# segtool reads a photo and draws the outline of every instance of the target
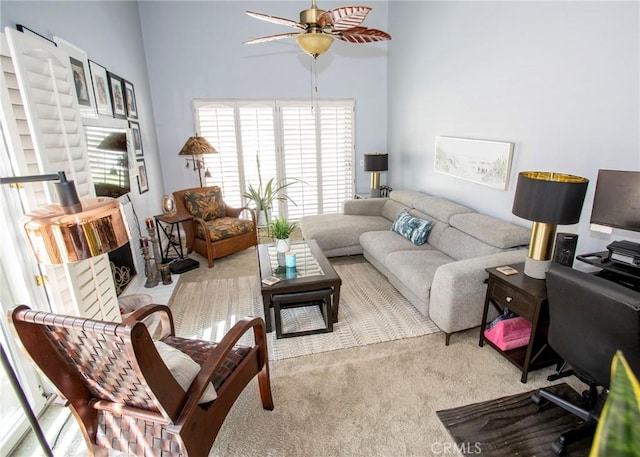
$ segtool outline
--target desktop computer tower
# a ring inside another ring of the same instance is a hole
[[[578,234],[566,233],[557,233],[554,250],[553,262],[565,266],[572,267],[574,261],[578,237]]]

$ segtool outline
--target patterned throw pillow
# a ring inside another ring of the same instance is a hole
[[[225,209],[221,190],[217,185],[204,191],[193,191],[185,192],[184,196],[185,200],[185,205],[190,214],[197,218],[200,218],[206,221],[208,221],[225,216]]]
[[[398,233],[406,238],[416,245],[421,245],[425,243],[432,226],[432,221],[417,218],[411,215],[408,211],[403,209],[398,215],[391,227],[391,230]]]

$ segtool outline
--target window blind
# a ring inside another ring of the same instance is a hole
[[[205,137],[218,150],[218,154],[203,156],[212,177],[206,179],[207,185],[220,185],[223,189],[225,201],[234,206],[242,206],[248,202],[242,196],[251,184],[255,189],[259,186],[257,156],[259,160],[263,188],[272,179],[274,184],[290,183],[284,191],[289,199],[277,202],[271,213],[272,217],[282,214],[295,221],[306,215],[341,211],[343,201],[352,197],[354,186],[353,164],[355,147],[354,142],[354,100],[315,100],[313,104],[308,100],[194,100],[194,118],[199,134]]]

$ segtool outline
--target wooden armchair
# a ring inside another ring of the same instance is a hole
[[[212,268],[214,259],[226,256],[253,246],[257,245],[257,228],[255,212],[248,208],[233,208],[224,203],[221,190],[217,185],[209,187],[200,187],[180,190],[173,193],[178,213],[193,215],[194,219],[183,224],[186,235],[188,253],[194,251],[208,258],[208,266]],[[251,215],[251,220],[240,218],[241,213],[246,212]]]
[[[246,385],[257,374],[263,408],[273,410],[264,322],[261,318],[246,318],[239,321],[224,337],[220,343],[185,339],[175,336],[171,310],[163,305],[148,305],[134,312],[122,323],[105,322],[34,311],[23,305],[12,311],[10,318],[17,334],[29,355],[65,398],[79,425],[91,455],[107,456],[109,448],[139,456],[207,456],[229,410]],[[186,354],[201,367],[186,392],[180,386],[161,357],[145,325],[139,321],[155,312],[161,313],[162,342]],[[248,347],[235,345],[240,337],[253,328],[255,344]],[[212,383],[218,397],[204,404],[202,396]]]

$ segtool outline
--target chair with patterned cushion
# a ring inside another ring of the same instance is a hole
[[[57,388],[65,399],[80,427],[90,455],[108,455],[108,448],[138,456],[204,456],[208,454],[227,414],[244,388],[257,375],[263,408],[273,410],[264,322],[261,318],[244,318],[234,325],[219,343],[181,338],[175,335],[171,310],[163,305],[148,305],[134,312],[121,323],[106,322],[34,311],[23,305],[14,309],[10,316],[11,322],[27,353]],[[142,320],[157,312],[162,323],[159,340],[153,340]],[[237,341],[251,329],[255,340],[253,346],[238,346]]]
[[[178,191],[173,193],[178,213],[189,214],[195,218],[183,224],[186,235],[188,253],[194,251],[208,258],[208,266],[212,268],[214,259],[229,255],[253,246],[257,245],[257,226],[254,211],[248,208],[234,208],[224,203],[222,192],[218,186],[192,188]],[[245,219],[240,217],[243,212],[250,214],[251,219]]]

